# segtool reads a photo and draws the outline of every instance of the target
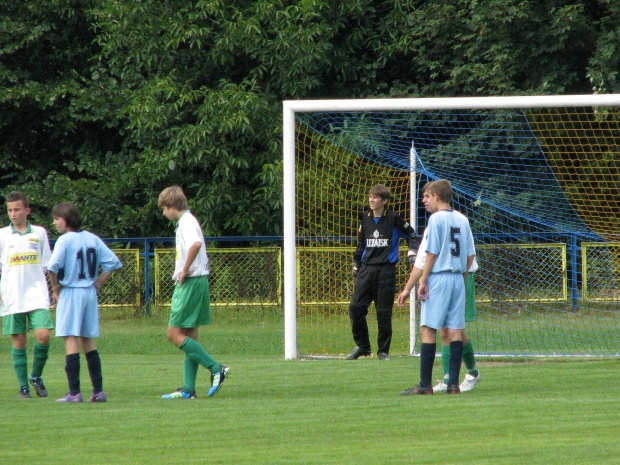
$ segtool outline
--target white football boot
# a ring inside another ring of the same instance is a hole
[[[459,387],[461,392],[465,392],[473,390],[475,386],[480,380],[480,374],[479,372],[477,376],[470,375],[472,374],[467,373],[463,382],[461,383]]]

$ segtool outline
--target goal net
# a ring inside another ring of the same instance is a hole
[[[387,185],[394,194],[389,206],[409,220],[421,235],[429,217],[418,200],[425,182],[449,178],[455,191],[453,206],[470,218],[480,268],[475,275],[477,318],[465,326],[478,354],[509,355],[619,355],[620,347],[620,95],[323,101],[292,101],[284,103],[284,230],[285,356],[343,356],[353,348],[348,311],[354,281],[351,270],[359,214],[367,205],[369,188],[378,183]],[[419,305],[414,301],[411,307],[394,307],[392,355],[418,353]],[[403,243],[397,278],[397,295],[408,276]],[[371,341],[376,351],[376,319],[373,305],[368,316]]]

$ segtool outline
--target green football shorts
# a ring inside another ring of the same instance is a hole
[[[465,319],[466,322],[476,321],[477,319],[476,305],[475,284],[475,279],[474,277],[475,273],[470,272],[468,275],[466,285],[466,296]]]
[[[210,303],[210,290],[208,276],[187,277],[181,287],[177,282],[174,290],[171,303],[171,311],[168,325],[172,327],[185,328],[193,328],[197,326],[210,324],[211,320]]]
[[[40,309],[29,312],[7,315],[2,318],[2,335],[24,334],[30,329],[52,329],[54,328],[50,314],[49,309]]]

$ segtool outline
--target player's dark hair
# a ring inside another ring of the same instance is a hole
[[[81,227],[81,217],[79,212],[79,208],[75,204],[68,202],[64,202],[54,206],[52,210],[52,216],[64,218],[68,227],[73,231],[80,231]]]
[[[370,190],[369,195],[372,195],[377,196],[384,200],[390,200],[391,194],[390,189],[384,185],[380,184],[373,186]]]
[[[452,200],[453,190],[450,181],[445,179],[441,179],[439,180],[430,182],[425,185],[423,189],[423,193],[429,192],[429,193],[433,194],[433,193],[437,194],[439,198],[442,202],[450,204]]]
[[[167,207],[174,208],[179,211],[187,210],[189,208],[187,199],[181,187],[176,185],[165,188],[160,194],[158,198],[158,207],[160,208]]]
[[[21,192],[13,191],[8,194],[8,195],[6,199],[6,202],[13,202],[22,201],[23,205],[25,208],[29,208],[29,200],[27,196]]]

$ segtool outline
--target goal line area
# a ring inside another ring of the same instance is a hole
[[[493,355],[570,356],[617,356],[620,352],[620,95],[568,96],[491,97],[288,101],[283,104],[285,357],[341,357],[353,347],[348,312],[353,286],[351,267],[359,213],[366,207],[369,188],[378,183],[387,185],[392,191],[391,207],[414,225],[420,235],[429,219],[420,201],[423,184],[436,179],[450,179],[454,189],[453,208],[468,216],[474,235],[480,269],[475,273],[477,318],[466,326],[477,353]],[[392,353],[398,356],[419,352],[419,305],[414,300],[409,307],[394,307]],[[397,293],[401,290],[408,276],[403,248],[397,270]],[[376,339],[376,319],[371,305],[368,320],[373,346]]]

